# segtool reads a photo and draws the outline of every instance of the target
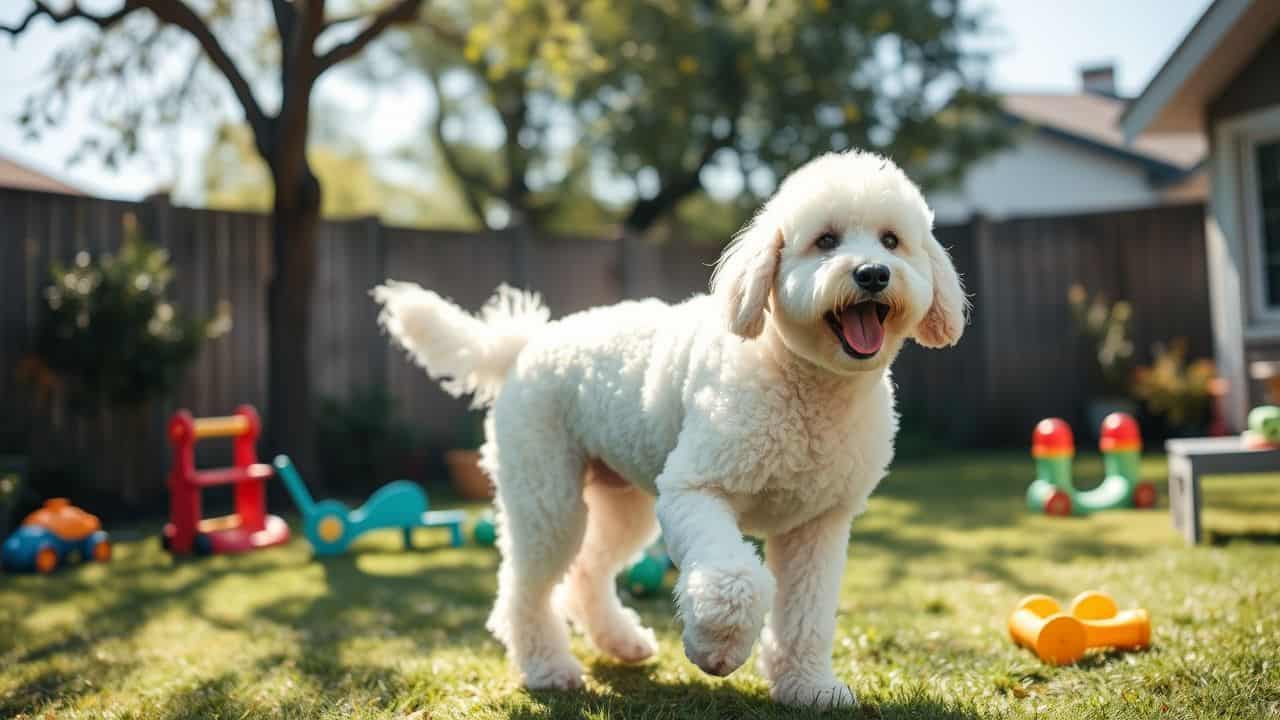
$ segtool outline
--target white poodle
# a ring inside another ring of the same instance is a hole
[[[757,635],[761,637],[760,667],[777,702],[820,706],[852,705],[855,696],[832,670],[831,651],[851,519],[860,513],[891,461],[897,422],[888,368],[908,337],[930,348],[955,344],[965,325],[966,298],[949,257],[931,234],[932,214],[915,185],[890,161],[870,153],[850,152],[819,157],[792,174],[724,252],[711,280],[711,292],[672,306],[653,299],[593,309],[552,322],[537,298],[503,287],[476,317],[417,285],[390,282],[374,290],[383,327],[447,390],[489,406],[482,462],[497,486],[498,542],[502,557],[496,603],[488,623],[531,689],[580,687],[584,670],[569,649],[566,614],[601,651],[624,661],[641,661],[656,652],[655,636],[615,595],[615,574],[660,532],[680,574],[675,590],[686,656],[706,673],[725,677],[747,661]],[[766,538],[764,561],[742,533]]]

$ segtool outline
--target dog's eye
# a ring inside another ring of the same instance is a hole
[[[832,233],[828,232],[819,236],[816,240],[815,245],[819,250],[826,251],[832,250],[838,246],[840,242],[839,238]]]
[[[884,247],[889,250],[895,250],[899,245],[899,239],[897,235],[891,231],[887,231],[881,235],[880,241],[883,246]]]

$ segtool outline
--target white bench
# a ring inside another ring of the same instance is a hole
[[[1247,448],[1239,436],[1174,439],[1166,441],[1165,447],[1168,457],[1170,507],[1174,526],[1190,544],[1202,542],[1201,510],[1202,502],[1201,478],[1206,475],[1243,474],[1269,472],[1280,472],[1280,448]]]

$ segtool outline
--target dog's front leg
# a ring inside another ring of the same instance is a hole
[[[705,672],[718,676],[729,675],[747,660],[773,598],[774,578],[763,566],[753,547],[744,540],[733,509],[723,498],[703,489],[672,489],[660,491],[656,507],[664,541],[671,559],[681,571],[674,595],[684,624],[683,641],[687,657]]]
[[[777,579],[778,588],[773,611],[762,639],[760,671],[770,681],[772,698],[787,704],[826,707],[854,705],[856,700],[850,689],[834,676],[831,659],[841,580],[846,563],[851,513],[846,508],[836,508],[788,532],[768,538],[766,546],[767,563]]]

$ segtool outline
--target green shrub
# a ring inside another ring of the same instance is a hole
[[[52,284],[45,289],[43,310],[36,337],[35,360],[68,388],[71,407],[82,410],[100,409],[105,406],[135,406],[170,393],[197,355],[203,341],[229,330],[228,305],[221,303],[219,316],[208,320],[184,317],[164,295],[174,275],[166,251],[144,242],[131,215],[125,217],[125,242],[117,254],[104,254],[95,260],[86,252],[80,252],[70,267],[55,262],[50,273]],[[45,373],[34,372],[27,374],[39,377]]]

